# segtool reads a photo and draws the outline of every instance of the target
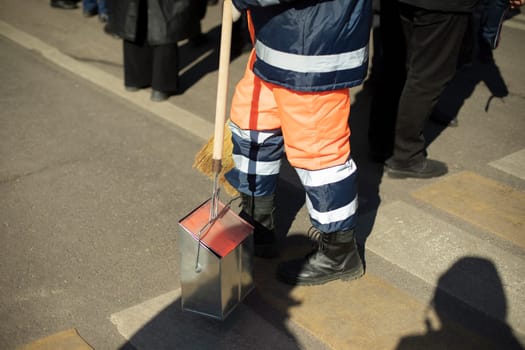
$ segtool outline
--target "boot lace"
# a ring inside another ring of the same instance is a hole
[[[322,239],[322,232],[313,226],[312,226],[308,229],[307,233],[307,237],[311,240],[313,241],[312,244],[312,253],[316,252],[318,250],[323,250],[324,246],[324,243]]]

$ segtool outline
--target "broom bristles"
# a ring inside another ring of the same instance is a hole
[[[224,174],[234,168],[234,164],[232,156],[233,146],[231,139],[231,131],[226,125],[224,133],[222,158],[221,160],[222,168],[219,174],[218,179],[219,184],[223,186],[225,191],[231,196],[234,197],[239,195],[238,191],[225,179]],[[208,177],[212,179],[215,175],[212,169],[213,159],[213,144],[214,140],[213,135],[202,147],[196,155],[194,160],[193,167]]]

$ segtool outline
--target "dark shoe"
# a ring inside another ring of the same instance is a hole
[[[119,39],[119,35],[113,32],[109,24],[107,23],[106,22],[103,29],[106,34],[116,39]]]
[[[50,5],[52,6],[51,7],[63,9],[74,9],[78,8],[78,7],[75,1],[63,0],[51,0]]]
[[[97,15],[98,11],[97,8],[94,8],[90,9],[84,9],[83,12],[83,16],[86,17],[92,17],[96,15]]]
[[[108,19],[108,14],[104,13],[100,13],[98,17],[100,22],[105,23],[107,23],[109,18]]]
[[[444,113],[437,110],[431,114],[430,119],[432,121],[440,125],[450,127],[457,127],[459,124],[457,117],[453,117],[449,116]]]
[[[362,262],[358,252],[353,230],[334,232],[336,233],[325,233],[312,229],[320,235],[318,244],[312,252],[302,259],[297,259],[281,263],[278,267],[277,274],[278,279],[285,283],[296,286],[305,285],[317,285],[326,283],[335,280],[349,281],[359,278],[364,274],[364,270]]]
[[[136,92],[137,91],[141,89],[139,87],[131,86],[125,86],[126,91],[132,92]]]
[[[444,175],[448,173],[448,168],[446,164],[442,162],[435,160],[425,158],[424,160],[413,165],[409,166],[400,166],[395,164],[391,161],[387,161],[385,165],[385,169],[389,177],[394,178],[421,178],[421,179],[437,177]]]
[[[152,90],[151,95],[151,100],[157,102],[159,102],[167,100],[172,95],[169,93],[156,90]]]
[[[276,236],[274,226],[274,213],[275,209],[274,202],[274,195],[256,197],[241,193],[242,209],[239,216],[254,226],[254,255],[263,258],[272,258],[278,255],[278,251],[276,243]]]
[[[459,123],[458,119],[456,118],[458,117],[453,117],[455,118],[451,119],[447,126],[450,127],[458,127]]]

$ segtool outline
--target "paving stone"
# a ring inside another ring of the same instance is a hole
[[[309,339],[308,343],[303,343],[303,337],[296,335],[294,331],[283,324],[279,329],[275,327],[245,305],[241,304],[223,321],[190,312],[183,312],[180,307],[181,289],[177,289],[111,315],[111,320],[118,330],[137,350],[208,349],[275,349],[291,350],[296,349],[324,349],[323,345],[314,339]]]
[[[76,329],[70,329],[63,331],[57,333],[35,341],[23,347],[19,350],[94,350],[78,333]]]
[[[518,151],[500,159],[489,163],[489,165],[507,173],[525,180],[525,149],[521,149],[523,150]]]
[[[436,207],[500,237],[520,247],[525,249],[525,193],[495,181],[471,172],[466,171],[449,176],[413,192],[413,196]]]
[[[425,349],[439,349],[452,348],[465,349],[497,349],[494,344],[469,331],[439,314],[427,303],[423,303],[378,277],[370,273],[357,280],[349,282],[335,281],[320,286],[292,287],[276,281],[274,273],[277,262],[271,261],[256,269],[256,287],[264,301],[276,309],[286,317],[308,330],[319,339],[334,349],[346,350],[395,349],[410,349],[404,346],[405,339],[418,339],[423,342],[431,333],[439,332],[441,341],[434,344],[429,344]]]
[[[478,310],[503,322],[507,322],[515,329],[522,333],[525,331],[525,310],[523,300],[524,290],[523,277],[525,273],[525,262],[522,254],[516,255],[503,250],[492,244],[404,202],[397,201],[379,208],[373,230],[366,242],[366,248],[430,284],[444,290]]]

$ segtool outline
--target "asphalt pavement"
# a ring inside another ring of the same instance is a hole
[[[284,163],[278,194],[278,229],[283,250],[279,259],[255,260],[255,289],[224,322],[181,311],[180,266],[178,251],[178,221],[211,196],[212,182],[191,167],[196,153],[213,132],[217,78],[220,7],[210,6],[202,25],[209,42],[198,49],[181,42],[181,77],[184,93],[161,103],[149,101],[149,90],[132,93],[123,89],[121,41],[105,34],[96,18],[83,18],[81,11],[52,9],[47,1],[28,0],[23,2],[0,0],[0,227],[2,250],[0,257],[0,349],[40,349],[71,345],[97,349],[424,349],[521,349],[525,343],[525,311],[523,277],[525,273],[525,69],[523,65],[525,18],[521,13],[505,22],[500,47],[494,51],[495,64],[477,64],[459,73],[438,104],[441,110],[458,115],[459,127],[450,128],[428,123],[429,155],[446,162],[451,172],[442,178],[426,180],[397,180],[383,176],[382,167],[367,160],[366,137],[372,82],[352,90],[352,149],[359,168],[360,215],[358,232],[367,274],[353,283],[335,282],[323,286],[291,288],[274,280],[276,263],[309,248],[305,233],[309,226],[302,188],[290,167]],[[246,53],[231,59],[229,97],[245,69]]]

